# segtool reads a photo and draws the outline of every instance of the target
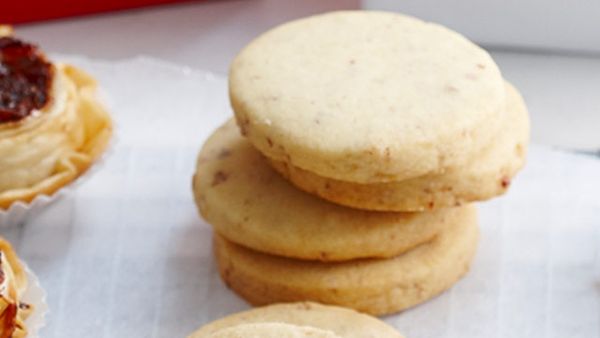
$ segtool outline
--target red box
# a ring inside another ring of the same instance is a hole
[[[119,10],[136,8],[148,6],[182,2],[188,2],[193,0],[3,0],[0,9],[0,24],[13,24],[53,19],[65,17],[91,14]]]

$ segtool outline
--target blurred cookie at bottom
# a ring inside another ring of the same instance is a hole
[[[392,327],[376,318],[350,309],[334,306],[323,305],[310,302],[301,302],[297,303],[278,304],[257,308],[228,316],[205,325],[188,337],[191,338],[220,338],[243,337],[249,338],[258,337],[292,337],[299,338],[303,337],[326,338],[363,338],[367,337],[390,338],[400,338],[404,337]]]

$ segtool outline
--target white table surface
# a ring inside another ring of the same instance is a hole
[[[19,26],[17,32],[21,36],[37,42],[47,50],[55,53],[78,54],[93,58],[114,60],[129,58],[139,55],[147,55],[199,69],[226,74],[229,63],[239,49],[258,34],[275,25],[291,19],[325,11],[348,8],[359,8],[362,4],[357,0],[337,0],[323,1],[315,0],[293,1],[269,0],[241,0],[235,1],[212,1],[138,10]],[[557,146],[572,149],[595,150],[600,148],[600,75],[600,58],[506,52],[490,50],[507,78],[522,91],[529,106],[532,120],[532,139],[534,143]]]
[[[0,230],[37,275],[48,294],[47,326],[39,333],[42,338],[184,337],[206,322],[249,308],[247,304],[221,281],[212,252],[210,226],[199,217],[191,194],[190,184],[198,149],[212,131],[232,114],[228,105],[225,78],[159,61],[143,58],[119,62],[101,62],[67,58],[71,62],[93,73],[104,85],[117,126],[118,141],[102,167],[77,188],[22,226]],[[600,189],[600,161],[592,157],[532,145],[527,166],[514,182],[508,195],[479,205],[481,232],[479,249],[469,273],[448,292],[408,311],[383,318],[410,338],[478,338],[482,337],[513,338],[600,338],[600,228],[597,216],[600,204],[596,194]]]

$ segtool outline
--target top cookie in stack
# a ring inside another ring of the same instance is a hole
[[[246,47],[233,62],[230,74],[230,98],[239,126],[254,146],[270,160],[274,167],[298,187],[335,203],[361,209],[391,211],[419,211],[459,205],[496,196],[506,191],[513,176],[523,165],[528,137],[528,120],[525,106],[518,92],[504,81],[495,63],[486,52],[460,35],[441,26],[403,15],[383,12],[348,11],[324,14],[284,24],[260,36]]]

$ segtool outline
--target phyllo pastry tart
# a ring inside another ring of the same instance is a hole
[[[0,238],[0,338],[18,338],[27,336],[27,329],[24,322],[34,309],[32,305],[22,302],[22,296],[27,288],[27,275],[23,267],[11,246],[6,240]]]
[[[17,201],[29,203],[37,196],[52,194],[84,173],[105,150],[112,134],[112,122],[108,114],[96,97],[96,81],[83,71],[71,65],[51,62],[35,45],[23,41],[13,36],[9,28],[0,26],[0,210],[9,208],[11,204]]]

